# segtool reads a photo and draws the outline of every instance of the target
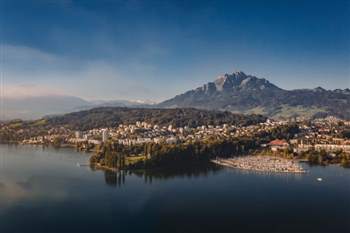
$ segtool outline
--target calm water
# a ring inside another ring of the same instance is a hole
[[[27,146],[4,146],[0,147],[0,232],[101,232],[105,231],[112,232],[299,232],[350,232],[350,169],[344,169],[336,166],[307,168],[310,172],[305,175],[265,175],[228,169],[201,168],[195,171],[157,172],[150,174],[116,174],[93,171],[88,167],[76,167],[77,162],[85,164],[89,156],[84,153],[78,153],[69,149],[45,149]],[[324,182],[318,182],[316,177],[322,177]]]

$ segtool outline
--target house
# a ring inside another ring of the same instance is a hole
[[[288,142],[285,140],[281,140],[277,139],[272,141],[268,144],[270,146],[271,150],[272,151],[274,152],[287,149],[289,146]]]
[[[175,137],[169,137],[171,138],[167,138],[166,141],[167,144],[177,144],[178,143],[178,139]]]

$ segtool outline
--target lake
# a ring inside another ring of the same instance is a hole
[[[0,233],[15,232],[128,232],[280,232],[343,232],[350,232],[350,170],[335,166],[322,167],[318,166],[312,167],[304,165],[309,172],[303,175],[289,174],[266,174],[215,167],[199,167],[194,170],[180,168],[175,171],[160,171],[129,173],[115,173],[91,170],[88,166],[77,167],[77,163],[86,164],[89,158],[89,154],[77,152],[71,149],[56,149],[31,146],[16,146],[0,145]],[[318,176],[322,178],[322,182],[317,181]]]

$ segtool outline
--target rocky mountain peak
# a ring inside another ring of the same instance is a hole
[[[235,77],[238,78],[244,78],[248,76],[249,75],[247,75],[242,71],[238,71],[234,72],[230,75]]]
[[[206,84],[194,90],[191,90],[159,104],[159,107],[173,108],[180,107],[189,107],[213,110],[221,110],[248,113],[257,113],[280,118],[298,115],[299,116],[312,117],[322,115],[333,115],[342,118],[350,119],[350,89],[340,89],[332,91],[321,88],[307,89],[285,90],[280,88],[263,78],[261,78],[239,71],[229,74],[225,74]]]
[[[252,90],[254,91],[268,89],[279,89],[278,87],[272,84],[268,81],[265,79],[261,79],[251,75],[248,75],[241,71],[236,71],[238,72],[234,72],[231,74],[225,74],[221,76],[220,76],[212,83],[206,84],[206,86],[215,86],[216,91],[220,91],[245,90]]]
[[[317,92],[321,92],[326,91],[325,89],[319,86],[313,89],[313,90]]]

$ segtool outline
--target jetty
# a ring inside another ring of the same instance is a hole
[[[302,167],[297,161],[278,157],[268,156],[244,156],[240,157],[231,158],[223,159],[216,159],[211,161],[214,163],[223,166],[228,167],[246,170],[250,170],[264,172],[288,173],[304,173],[306,172]]]

